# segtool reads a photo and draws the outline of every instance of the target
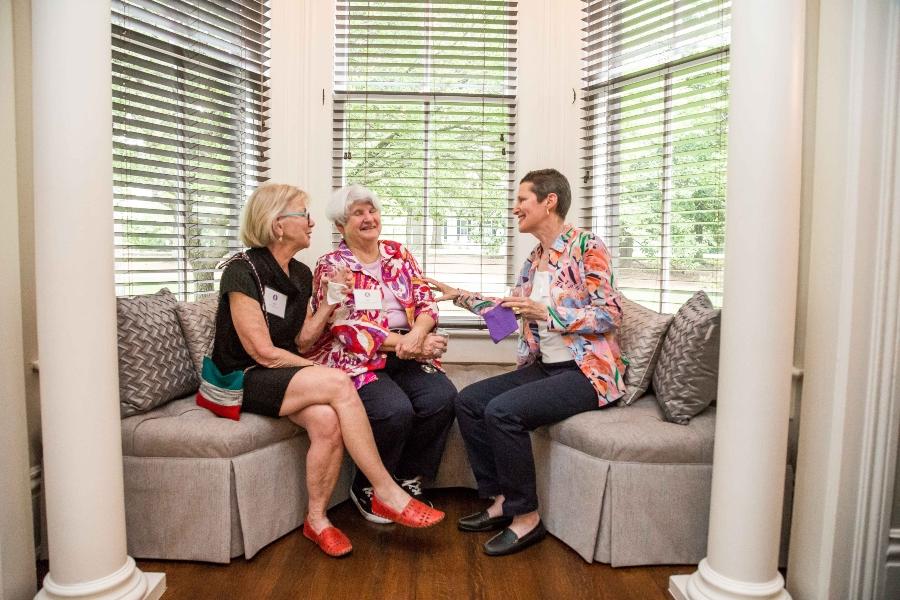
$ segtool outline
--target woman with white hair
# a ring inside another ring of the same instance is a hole
[[[286,417],[307,431],[310,441],[306,469],[309,502],[302,532],[330,556],[341,556],[353,548],[344,534],[332,526],[326,514],[327,503],[336,484],[341,464],[343,445],[374,486],[372,510],[382,518],[412,527],[426,527],[442,521],[444,514],[410,497],[393,479],[381,462],[367,416],[354,386],[344,372],[316,364],[300,355],[320,334],[335,308],[327,305],[308,311],[312,282],[311,270],[292,256],[309,245],[315,223],[309,215],[307,193],[291,185],[264,184],[253,193],[244,209],[239,237],[250,249],[245,253],[247,260],[229,260],[220,282],[220,298],[212,360],[222,373],[244,370],[242,411],[274,417]]]
[[[435,477],[454,415],[453,406],[456,389],[434,360],[447,348],[445,339],[432,333],[438,321],[437,307],[416,261],[405,247],[395,241],[381,240],[381,204],[376,194],[361,185],[351,185],[335,192],[326,212],[344,238],[338,248],[320,258],[315,269],[312,309],[318,311],[333,301],[338,308],[328,317],[328,328],[305,356],[323,364],[342,369],[351,376],[368,415],[378,449],[386,467],[409,494],[426,502],[421,485]],[[360,469],[351,487],[351,498],[367,521],[379,523],[388,522],[373,509],[373,500],[378,491],[364,469]],[[340,294],[329,293],[328,279],[345,269],[352,273],[352,286],[346,286]]]

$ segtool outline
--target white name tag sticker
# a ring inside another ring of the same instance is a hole
[[[362,310],[376,310],[382,308],[382,297],[380,289],[354,289],[353,294],[356,308]]]
[[[279,317],[280,318],[284,318],[285,314],[287,296],[284,294],[267,286],[264,289],[264,301],[267,314],[268,313]]]

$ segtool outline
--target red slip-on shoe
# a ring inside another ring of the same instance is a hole
[[[402,525],[413,528],[425,528],[435,525],[444,519],[445,513],[429,506],[415,499],[411,498],[402,512],[398,513],[380,500],[374,493],[371,500],[372,513]]]
[[[346,555],[352,551],[352,544],[345,534],[333,526],[325,528],[318,535],[306,519],[303,526],[303,533],[305,537],[316,543],[323,552],[332,557],[338,557]]]

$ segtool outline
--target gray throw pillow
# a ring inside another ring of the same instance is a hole
[[[122,417],[148,411],[173,399],[187,395],[196,390],[199,384],[176,313],[176,300],[169,290],[164,289],[156,294],[117,299],[120,404]]]
[[[177,302],[176,309],[183,334],[195,369],[199,376],[201,372],[203,357],[210,352],[215,332],[215,324],[219,298],[218,294],[213,294],[191,302]]]
[[[642,396],[650,385],[661,351],[667,330],[673,319],[673,315],[661,314],[640,305],[622,296],[620,300],[622,311],[622,320],[619,332],[619,341],[620,349],[627,362],[624,380],[626,385],[626,392],[622,399],[623,404],[629,405]]]
[[[716,399],[720,332],[720,310],[715,309],[705,293],[700,290],[678,310],[665,337],[660,358],[653,375],[652,384],[658,402],[668,421],[686,425],[692,417],[700,413]]]

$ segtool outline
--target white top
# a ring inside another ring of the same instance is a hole
[[[391,329],[410,329],[410,324],[405,310],[390,288],[384,283],[381,270],[381,261],[378,260],[372,263],[362,265],[365,271],[372,276],[381,284],[383,303],[383,309],[386,313],[388,318],[388,327]]]
[[[549,332],[545,322],[538,322],[539,341],[541,353],[541,359],[543,363],[548,364],[565,362],[573,360],[573,356],[563,342],[560,332]],[[536,271],[530,299],[550,306],[550,288],[551,274],[547,271]]]

